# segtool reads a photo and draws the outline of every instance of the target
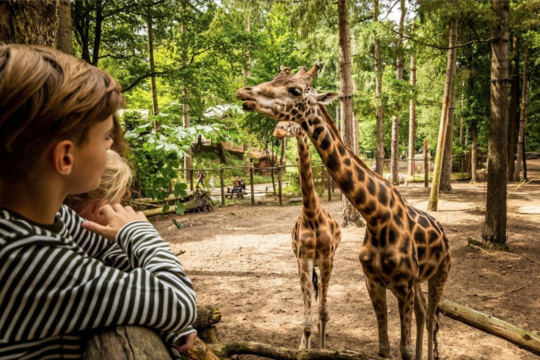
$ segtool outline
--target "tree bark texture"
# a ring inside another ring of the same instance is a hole
[[[376,172],[381,175],[383,175],[384,167],[384,144],[383,121],[382,91],[382,72],[380,39],[376,36],[374,40],[374,54],[376,78],[375,94],[376,98],[376,124],[377,144],[376,167]],[[378,23],[379,9],[379,0],[374,0],[373,5],[373,19],[374,23]]]
[[[240,354],[258,355],[266,358],[282,360],[376,360],[381,359],[377,356],[373,356],[357,352],[346,350],[321,350],[317,349],[303,350],[299,350],[280,347],[274,347],[265,343],[247,342],[241,342],[221,344],[212,344],[207,346],[217,355],[221,357],[229,357],[233,355]]]
[[[338,20],[339,42],[340,87],[341,91],[341,103],[342,135],[344,144],[356,154],[358,154],[358,143],[355,144],[354,138],[353,111],[353,98],[352,87],[350,42],[349,25],[349,13],[347,0],[338,0]],[[342,204],[342,208],[343,226],[356,225],[358,226],[361,219],[359,214],[346,197],[343,197]]]
[[[73,47],[72,24],[71,7],[70,0],[59,0],[59,23],[58,40],[58,44],[57,48],[61,51],[67,54],[72,55],[74,54]]]
[[[471,183],[475,184],[478,180],[477,175],[478,151],[477,134],[477,128],[476,124],[472,124],[471,127],[472,140],[471,157]]]
[[[515,163],[515,167],[513,177],[513,181],[520,181],[520,173],[522,168],[522,164],[525,157],[524,155],[525,135],[527,120],[527,110],[528,94],[527,90],[528,82],[527,74],[528,70],[529,42],[527,42],[526,49],[524,57],[523,76],[522,94],[521,111],[520,119],[519,124],[519,132],[517,146],[517,159]]]
[[[449,46],[446,73],[446,78],[443,97],[443,105],[441,117],[436,154],[430,199],[427,206],[428,211],[437,211],[438,207],[439,184],[440,184],[442,166],[444,154],[448,117],[451,100],[451,96],[453,85],[453,72],[456,52],[452,48],[456,45],[457,25],[457,21],[453,19],[450,26],[449,39]]]
[[[144,327],[134,326],[119,326],[102,330],[91,336],[85,352],[83,356],[83,360],[148,360],[157,359],[170,360],[171,358],[161,338],[152,330]]]
[[[439,189],[442,191],[451,191],[452,189],[451,183],[452,179],[453,157],[453,144],[454,134],[455,112],[455,95],[452,89],[452,98],[448,113],[447,129],[445,143],[443,162],[441,173],[441,180]],[[454,64],[454,76],[455,74],[455,62]]]
[[[517,130],[519,122],[519,97],[520,93],[519,74],[519,58],[520,54],[519,49],[520,44],[519,35],[513,35],[513,42],[512,70],[511,81],[511,94],[508,139],[508,180],[513,182],[514,178],[516,150],[516,144]]]
[[[397,114],[394,114],[392,120],[392,130],[391,153],[391,167],[390,165],[392,183],[398,185],[399,181],[399,126],[400,121],[399,114],[400,109],[396,109]],[[398,54],[396,62],[396,77],[398,81],[403,81],[403,70],[404,66],[403,51],[403,31],[405,15],[406,13],[405,0],[400,0],[401,9],[401,13],[399,27],[399,38],[397,46],[397,52]]]
[[[11,0],[0,2],[0,41],[10,43],[47,46],[47,47],[58,48],[59,26],[59,8],[57,0],[28,1],[18,0]]]
[[[509,8],[509,0],[493,0],[493,8],[496,18],[493,24],[492,35],[495,40],[491,44],[492,53],[491,64],[490,105],[490,119],[488,149],[487,190],[487,199],[483,238],[490,243],[502,245],[506,243],[507,213],[507,168],[508,156],[507,152],[508,130],[508,43],[509,37],[508,30]]]
[[[464,139],[464,121],[463,114],[464,102],[464,98],[465,96],[463,91],[462,90],[461,99],[461,107],[460,105],[461,110],[460,123],[459,140],[459,144],[462,145],[463,145]],[[462,86],[464,87],[464,81]]]
[[[95,8],[96,9],[95,16],[95,26],[94,43],[92,51],[92,64],[97,67],[99,60],[100,50],[102,35],[102,27],[104,19],[103,11],[105,3],[101,1],[95,1]]]
[[[149,14],[147,17],[148,46],[150,73],[154,74],[155,72],[154,54],[153,43],[153,29],[152,18]],[[156,76],[152,75],[150,79],[151,81],[151,90],[152,96],[153,114],[154,116],[158,114],[158,102],[156,84]],[[154,122],[154,129],[157,130],[157,124],[155,119]]]
[[[409,129],[408,164],[408,176],[414,176],[414,162],[415,148],[416,126],[416,111],[414,99],[410,99],[409,120]],[[410,86],[416,86],[416,71],[414,55],[411,55],[410,72]]]
[[[540,355],[540,335],[534,332],[523,329],[481,312],[475,310],[463,305],[457,304],[446,299],[441,302],[440,307],[441,312],[446,316],[461,322],[495,336],[501,338],[537,355]]]

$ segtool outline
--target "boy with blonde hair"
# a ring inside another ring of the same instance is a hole
[[[196,317],[195,295],[191,282],[171,250],[142,214],[118,204],[103,206],[99,211],[106,221],[106,225],[85,221],[62,203],[68,195],[88,192],[98,187],[106,161],[106,154],[120,130],[114,115],[122,99],[120,86],[109,74],[78,59],[49,48],[20,45],[0,45],[0,358],[80,358],[84,350],[84,335],[87,331],[125,324],[145,326],[157,330],[166,342],[173,344],[183,351],[193,344],[196,333],[190,326]]]

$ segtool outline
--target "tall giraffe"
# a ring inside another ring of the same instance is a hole
[[[274,137],[281,139],[285,137],[296,137],[299,156],[300,178],[302,193],[302,210],[293,229],[292,236],[292,243],[293,251],[297,259],[300,280],[304,303],[305,319],[303,326],[303,335],[301,340],[300,349],[309,349],[312,331],[311,314],[313,291],[315,286],[315,297],[317,298],[318,279],[314,267],[318,267],[320,274],[319,315],[320,348],[325,349],[325,340],[326,324],[330,318],[327,297],[329,283],[333,267],[334,256],[341,239],[341,232],[338,224],[333,216],[323,207],[315,190],[307,136],[299,125],[291,121],[283,121],[278,123],[274,131]]]
[[[294,121],[300,125],[312,141],[332,177],[343,193],[367,221],[366,232],[359,256],[365,275],[366,286],[377,317],[379,337],[379,356],[389,357],[389,346],[387,322],[386,288],[397,297],[401,323],[400,351],[402,359],[413,359],[415,352],[411,339],[412,312],[415,311],[417,328],[416,360],[422,359],[422,339],[425,324],[428,340],[428,359],[433,360],[436,313],[451,266],[451,257],[448,242],[441,225],[430,215],[409,205],[394,186],[372,171],[343,144],[333,120],[328,113],[325,106],[337,98],[338,94],[332,92],[319,94],[312,87],[312,79],[320,68],[317,64],[308,71],[304,66],[293,76],[289,68],[283,68],[274,80],[251,87],[245,87],[237,90],[236,97],[244,101],[243,108],[248,111],[257,111],[277,121]],[[427,305],[421,290],[421,283],[427,281],[429,292]]]

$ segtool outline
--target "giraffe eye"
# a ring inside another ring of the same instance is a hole
[[[299,96],[303,94],[302,93],[300,89],[296,88],[289,88],[289,93],[290,93],[295,96]]]

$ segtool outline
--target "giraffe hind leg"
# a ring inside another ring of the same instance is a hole
[[[320,343],[321,349],[325,349],[326,325],[330,318],[329,312],[329,308],[327,302],[327,298],[329,283],[333,267],[332,263],[332,259],[328,260],[329,261],[320,262],[319,266],[321,282],[320,283],[319,315],[319,329]]]
[[[311,312],[313,293],[314,292],[312,278],[314,269],[312,260],[302,259],[298,259],[298,266],[301,289],[303,294],[305,318],[302,325],[303,333],[299,349],[310,349],[311,345],[311,335],[313,326],[311,320]]]
[[[429,300],[427,310],[426,328],[428,340],[428,360],[429,360],[438,359],[438,357],[435,340],[436,313],[438,309],[439,303],[442,297],[445,284],[448,277],[449,269],[449,265],[441,264],[436,274],[431,277],[428,281],[429,291]],[[435,348],[433,347],[435,342]]]
[[[424,296],[422,293],[421,285],[417,284],[414,289],[415,293],[414,308],[417,326],[416,351],[416,360],[421,360],[422,358],[423,338],[423,334],[425,326],[426,310],[427,304]]]

